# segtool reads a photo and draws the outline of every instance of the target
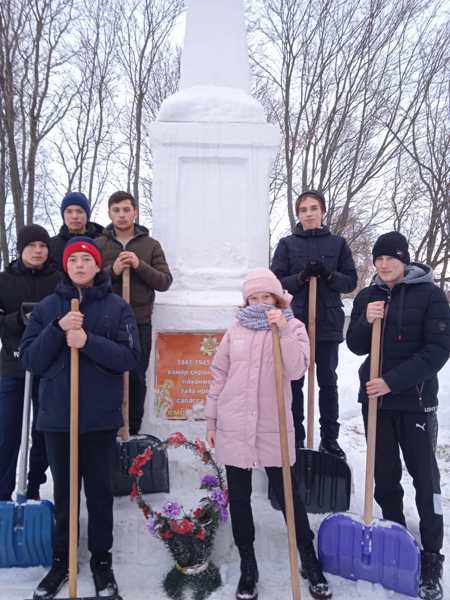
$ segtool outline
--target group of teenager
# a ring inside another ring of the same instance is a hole
[[[173,280],[161,246],[136,220],[135,198],[127,192],[116,192],[107,201],[111,223],[105,229],[89,221],[90,207],[85,195],[73,191],[64,197],[61,208],[64,225],[53,239],[41,226],[31,224],[18,233],[18,256],[0,276],[0,334],[2,342],[0,381],[0,500],[12,498],[19,445],[25,368],[33,374],[33,423],[27,496],[36,500],[49,463],[54,483],[55,522],[53,567],[34,591],[34,599],[52,599],[68,579],[70,347],[80,352],[80,477],[84,484],[88,510],[88,545],[97,596],[118,598],[118,589],[112,568],[113,520],[112,470],[116,435],[121,424],[122,374],[130,370],[130,433],[138,434],[142,421],[146,391],[145,377],[151,349],[151,313],[156,291],[166,291]],[[321,191],[307,190],[298,197],[295,206],[298,223],[292,234],[280,240],[269,268],[251,270],[243,282],[243,305],[238,309],[236,321],[223,337],[212,364],[212,380],[205,408],[207,423],[206,439],[226,469],[233,537],[241,558],[241,573],[236,592],[237,600],[257,599],[258,570],[254,548],[255,530],[251,506],[252,468],[265,468],[275,497],[285,513],[271,331],[273,324],[279,329],[283,370],[290,464],[295,465],[296,449],[304,446],[303,382],[309,362],[309,342],[306,328],[310,277],[317,278],[317,327],[315,357],[318,378],[321,440],[319,450],[345,460],[346,456],[340,445],[337,374],[338,348],[344,337],[344,316],[341,294],[354,291],[358,281],[350,248],[343,237],[332,234],[323,222],[327,204]],[[421,560],[420,597],[426,600],[442,599],[443,519],[438,465],[436,460],[438,372],[450,356],[450,308],[444,292],[434,284],[431,268],[411,261],[407,240],[398,231],[380,235],[371,250],[375,271],[373,281],[356,295],[346,337],[350,351],[367,358],[361,365],[359,399],[365,426],[369,396],[378,398],[378,412],[374,495],[384,518],[404,525],[401,454],[414,483],[420,524]],[[302,573],[314,598],[326,599],[332,596],[312,542],[314,538],[292,469],[295,526]],[[370,379],[369,360],[372,323],[382,319],[382,358],[379,378]],[[131,275],[131,307],[122,298],[122,274],[129,267]],[[79,312],[69,309],[72,298],[80,300]]]

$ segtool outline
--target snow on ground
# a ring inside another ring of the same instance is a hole
[[[114,558],[116,575],[124,600],[162,600],[166,598],[161,586],[162,579],[173,564],[161,541],[153,538],[146,531],[141,514],[125,497],[115,501],[115,535]],[[254,513],[256,524],[256,550],[260,573],[259,600],[287,599],[291,597],[286,534],[281,514],[272,510],[265,496],[265,477],[261,472],[255,476]],[[361,358],[352,354],[342,344],[339,371],[339,385],[341,404],[341,443],[346,451],[353,475],[354,490],[350,511],[356,514],[362,512],[365,459],[365,443],[362,421],[356,398],[358,384],[357,371]],[[450,555],[450,362],[440,373],[440,402],[439,419],[440,425],[438,457],[441,470],[444,516],[446,523],[443,554]],[[238,555],[232,544],[231,532],[229,524],[219,532],[216,540],[215,559],[221,570],[223,585],[218,591],[210,596],[211,600],[230,600],[234,595],[239,573]],[[32,590],[47,570],[42,567],[22,569],[0,569],[0,600],[21,600],[32,597]],[[405,597],[364,581],[353,582],[334,576],[329,577],[335,600],[400,600]],[[172,467],[171,476],[172,490],[168,497],[181,501],[190,509],[200,496],[196,489],[197,473],[185,467],[188,457]],[[82,516],[78,596],[95,595],[89,569],[86,545],[85,520]],[[414,500],[414,491],[409,477],[406,472],[404,476],[406,518],[412,534],[419,538],[417,517]],[[448,573],[444,580],[444,598],[450,598],[450,577]],[[312,514],[310,518],[313,529],[317,531],[322,516]],[[51,499],[51,481],[42,489],[43,497]],[[302,582],[302,599],[310,598],[306,584]],[[165,495],[154,496],[154,503],[161,506]],[[66,585],[58,597],[69,597]],[[378,507],[374,512],[379,515]]]

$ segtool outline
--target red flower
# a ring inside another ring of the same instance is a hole
[[[202,460],[203,463],[208,464],[210,459],[210,456],[204,442],[199,439],[195,439],[195,446],[198,454]]]
[[[167,540],[173,538],[173,534],[174,535],[170,530],[166,530],[160,533],[161,537],[161,538]]]
[[[147,447],[145,451],[139,455],[135,457],[133,463],[129,469],[128,473],[133,476],[140,477],[143,475],[142,467],[152,458],[153,452],[151,448]]]
[[[199,507],[195,509],[193,513],[195,519],[198,519],[202,514],[204,509],[202,508],[204,507]]]
[[[205,532],[202,528],[196,535],[195,537],[202,541],[206,540],[205,539]]]
[[[134,500],[138,495],[138,491],[136,482],[134,481],[133,480],[130,495],[130,500]]]
[[[194,526],[192,522],[185,518],[180,520],[174,520],[170,521],[170,527],[173,532],[184,535],[192,532]]]
[[[167,439],[167,443],[171,446],[175,448],[182,446],[187,440],[185,436],[180,432],[177,432],[173,434]]]

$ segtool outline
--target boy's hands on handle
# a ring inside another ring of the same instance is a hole
[[[366,383],[366,389],[369,399],[379,397],[384,395],[390,393],[390,388],[382,378],[374,378]]]
[[[384,309],[385,301],[376,301],[367,304],[366,317],[368,323],[372,324],[377,319],[384,319]]]
[[[78,330],[82,328],[84,316],[81,312],[71,310],[63,317],[58,321],[58,324],[61,329],[66,332],[73,330]]]
[[[87,340],[87,336],[86,332],[82,329],[75,330],[70,330],[66,332],[66,339],[67,345],[71,348],[82,349],[85,345]]]
[[[114,274],[118,276],[121,275],[125,268],[130,267],[136,270],[139,266],[139,258],[134,252],[130,251],[122,251],[118,256],[114,262],[112,268]]]
[[[215,448],[216,436],[216,431],[210,430],[208,432],[207,430],[206,439],[207,443],[210,448]]]
[[[280,309],[272,309],[267,312],[267,316],[268,322],[270,326],[275,325],[280,329],[284,328],[287,324],[287,321]]]

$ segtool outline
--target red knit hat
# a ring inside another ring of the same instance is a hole
[[[69,258],[73,253],[80,252],[85,252],[90,254],[94,259],[97,265],[101,270],[102,266],[102,256],[100,251],[92,239],[85,236],[75,236],[69,240],[65,247],[63,255],[63,269],[67,274],[67,263]]]

